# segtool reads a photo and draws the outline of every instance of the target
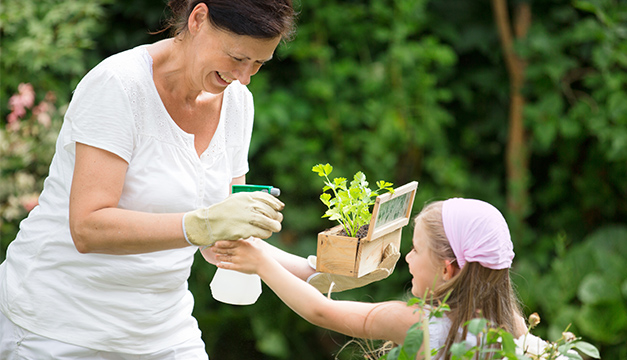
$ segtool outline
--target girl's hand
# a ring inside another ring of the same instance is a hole
[[[215,253],[218,261],[217,266],[221,268],[238,271],[249,274],[258,273],[259,267],[267,256],[262,249],[263,243],[259,238],[251,238],[244,240],[227,241],[225,240],[215,242],[213,246],[210,247],[211,251]]]

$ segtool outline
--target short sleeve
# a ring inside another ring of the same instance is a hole
[[[85,76],[76,88],[64,119],[69,124],[70,130],[63,139],[63,146],[65,150],[74,153],[76,142],[99,148],[117,155],[129,163],[133,152],[135,135],[133,114],[130,101],[118,76],[111,71],[97,67]]]

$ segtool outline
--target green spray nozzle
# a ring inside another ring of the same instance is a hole
[[[244,184],[242,185],[232,185],[232,193],[261,191],[265,192],[278,197],[280,194],[280,189],[272,186],[266,185],[258,185]]]

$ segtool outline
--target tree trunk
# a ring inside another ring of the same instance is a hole
[[[513,20],[514,26],[512,30],[506,0],[492,0],[493,11],[499,35],[510,80],[510,99],[509,116],[508,139],[505,158],[507,175],[507,207],[516,222],[513,226],[516,238],[520,238],[520,229],[529,208],[528,189],[529,172],[528,165],[528,156],[523,114],[525,99],[522,93],[525,77],[526,63],[514,51],[514,40],[526,37],[531,21],[531,12],[529,3],[523,2],[517,3]]]

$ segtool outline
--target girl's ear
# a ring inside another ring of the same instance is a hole
[[[454,265],[456,261],[456,259],[452,259],[454,260],[445,260],[445,267],[444,267],[442,276],[443,280],[447,281],[449,280],[456,275],[459,270],[459,268],[458,267]]]

